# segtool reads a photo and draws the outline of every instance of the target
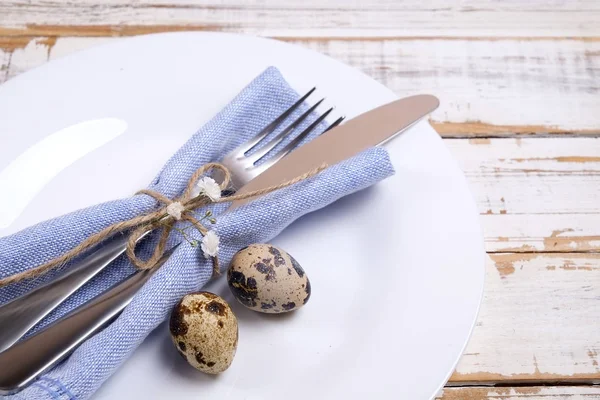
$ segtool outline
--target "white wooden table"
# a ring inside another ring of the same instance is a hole
[[[360,69],[394,90],[400,97],[425,91],[439,96],[442,104],[430,119],[464,169],[479,205],[489,257],[485,298],[473,338],[441,398],[446,399],[600,399],[600,364],[600,80],[600,0],[515,0],[509,1],[381,0],[0,0],[0,83],[46,61],[121,36],[173,30],[213,30],[267,36],[301,45],[330,55]]]

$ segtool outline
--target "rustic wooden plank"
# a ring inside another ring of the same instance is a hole
[[[140,0],[133,2],[125,0],[32,0],[4,0],[0,5],[0,35],[69,35],[100,36],[147,33],[153,30],[171,30],[192,29],[236,32],[277,37],[438,37],[443,36],[482,37],[516,36],[520,37],[547,36],[587,37],[600,36],[600,27],[597,23],[600,9],[594,0],[505,2],[467,0],[458,2],[409,0],[400,2],[392,0],[310,0],[245,2],[240,0],[203,1],[183,0]]]
[[[486,283],[484,298],[474,333],[461,360],[451,380],[452,384],[474,384],[478,382],[507,383],[563,382],[600,383],[599,353],[600,349],[600,309],[597,305],[600,298],[600,254],[553,254],[541,253],[525,254],[502,253],[491,254],[486,267]]]
[[[449,140],[445,142],[460,164],[471,185],[482,213],[489,215],[524,214],[600,214],[600,140],[596,138],[573,138],[565,140],[553,138],[523,139]]]
[[[445,137],[470,136],[556,135],[562,133],[596,136],[600,134],[600,68],[600,43],[577,40],[551,41],[529,41],[507,40],[482,41],[460,40],[398,40],[377,41],[353,40],[292,40],[292,42],[322,52],[356,67],[388,86],[400,96],[425,92],[434,93],[440,97],[442,105],[432,116],[432,124]],[[21,37],[0,37],[0,70],[4,70],[4,79],[8,79],[46,61],[46,54],[52,59],[95,45],[117,39],[109,38],[64,38],[44,37],[29,39]]]
[[[600,138],[572,138],[568,139],[548,138],[499,139],[476,139],[464,140],[446,139],[446,144],[465,173],[477,202],[482,218],[487,250],[494,252],[555,252],[600,251]]]
[[[518,253],[539,252],[600,252],[600,214],[587,214],[532,214],[482,215],[481,219],[485,237],[485,244],[487,252],[514,252]]]
[[[447,387],[443,391],[436,399],[443,400],[492,400],[490,399],[502,400],[594,400],[600,399],[600,387],[596,386],[535,386],[531,387],[462,387],[458,388]]]
[[[600,42],[587,42],[574,40],[560,41],[526,41],[506,40],[484,41],[436,40],[416,40],[348,41],[331,40],[319,42],[304,41],[298,43],[324,53],[358,68],[392,89],[400,96],[425,92],[435,93],[440,99],[442,106],[431,116],[437,130],[446,136],[500,136],[509,134],[550,134],[564,132],[578,132],[582,134],[597,134],[600,130],[600,117],[596,111],[600,108]]]

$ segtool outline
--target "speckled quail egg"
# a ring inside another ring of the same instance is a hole
[[[234,256],[228,269],[227,278],[229,287],[237,300],[247,307],[253,310],[266,313],[284,313],[300,308],[309,300],[311,293],[311,287],[308,277],[300,265],[293,257],[283,250],[268,244],[253,244],[237,252]]]
[[[203,372],[211,374],[217,374],[226,370],[231,364],[236,352],[238,340],[238,322],[228,303],[217,295],[207,292],[199,292],[185,295],[180,302],[176,304],[171,313],[169,327],[173,342],[180,354],[195,368]]]

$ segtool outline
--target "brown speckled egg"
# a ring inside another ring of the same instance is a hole
[[[300,308],[309,300],[311,293],[311,287],[307,275],[297,261],[285,251],[268,244],[253,244],[241,250],[235,254],[229,267],[227,276],[228,284],[235,297],[244,305],[253,310],[266,313],[284,313]]]
[[[237,319],[226,301],[217,295],[207,292],[199,292],[186,295],[173,309],[170,318],[170,331],[173,342],[181,355],[195,368],[208,374],[217,374],[226,370],[231,364],[236,352],[238,340],[238,326]]]

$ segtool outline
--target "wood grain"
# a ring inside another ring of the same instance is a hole
[[[595,111],[600,108],[600,43],[569,40],[559,41],[477,40],[389,40],[360,42],[331,40],[319,42],[299,42],[305,46],[330,55],[360,69],[392,89],[400,96],[424,92],[433,92],[440,98],[442,106],[431,116],[435,128],[446,136],[491,136],[553,134],[568,132],[592,135],[600,134],[600,118]]]
[[[530,139],[446,140],[446,144],[458,161],[471,185],[481,212],[486,215],[530,214],[600,214],[600,138],[578,138],[564,139],[539,138]]]
[[[600,398],[600,387],[595,386],[555,387],[534,386],[532,387],[471,387],[458,388],[446,387],[437,399],[444,400],[520,400],[526,399],[529,400],[596,400]]]
[[[356,67],[392,89],[400,96],[426,92],[436,94],[441,100],[441,107],[430,116],[434,127],[445,137],[474,137],[571,135],[600,136],[600,53],[600,42],[577,40],[551,41],[435,39],[427,40],[401,39],[379,40],[337,40],[333,39],[295,40],[290,42],[324,53]],[[0,36],[0,83],[44,62],[86,48],[116,39],[112,38],[66,37],[49,37],[29,38]]]
[[[140,0],[133,2],[125,0],[90,0],[68,1],[46,0],[5,0],[0,3],[0,35],[95,36],[128,35],[170,30],[205,30],[234,32],[274,37],[309,37],[313,38],[332,37],[356,38],[413,37],[538,37],[600,37],[600,26],[597,22],[600,8],[594,0],[560,1],[536,1],[500,2],[491,0],[450,2],[442,0],[423,1],[415,0],[400,1],[388,0],[298,0],[288,1],[270,0],[248,2],[239,0],[204,1],[186,0]]]
[[[600,214],[575,214],[571,213],[563,214],[544,214],[482,215],[481,219],[484,232],[486,250],[491,253],[502,252],[529,253],[534,252],[600,252]],[[540,202],[545,200],[537,198]]]
[[[600,138],[535,138],[512,139],[497,139],[445,140],[446,144],[465,173],[478,205],[481,215],[487,251],[494,252],[591,252],[600,250]]]
[[[452,383],[469,384],[480,382],[503,382],[507,383],[540,382],[569,382],[600,383],[600,323],[600,308],[596,305],[600,298],[600,254],[566,253],[562,254],[535,253],[531,254],[498,253],[490,255],[486,268],[486,283],[484,298],[475,330],[464,354],[451,380]]]
[[[600,315],[600,307],[593,306],[600,298],[600,210],[596,209],[600,186],[600,139],[593,138],[518,138],[514,139],[495,139],[445,140],[448,146],[467,176],[481,212],[487,250],[491,252],[487,269],[485,297],[474,334],[451,382],[455,383],[498,382],[520,383],[535,382],[600,382],[600,371],[597,358],[600,334],[600,325],[593,323]]]

